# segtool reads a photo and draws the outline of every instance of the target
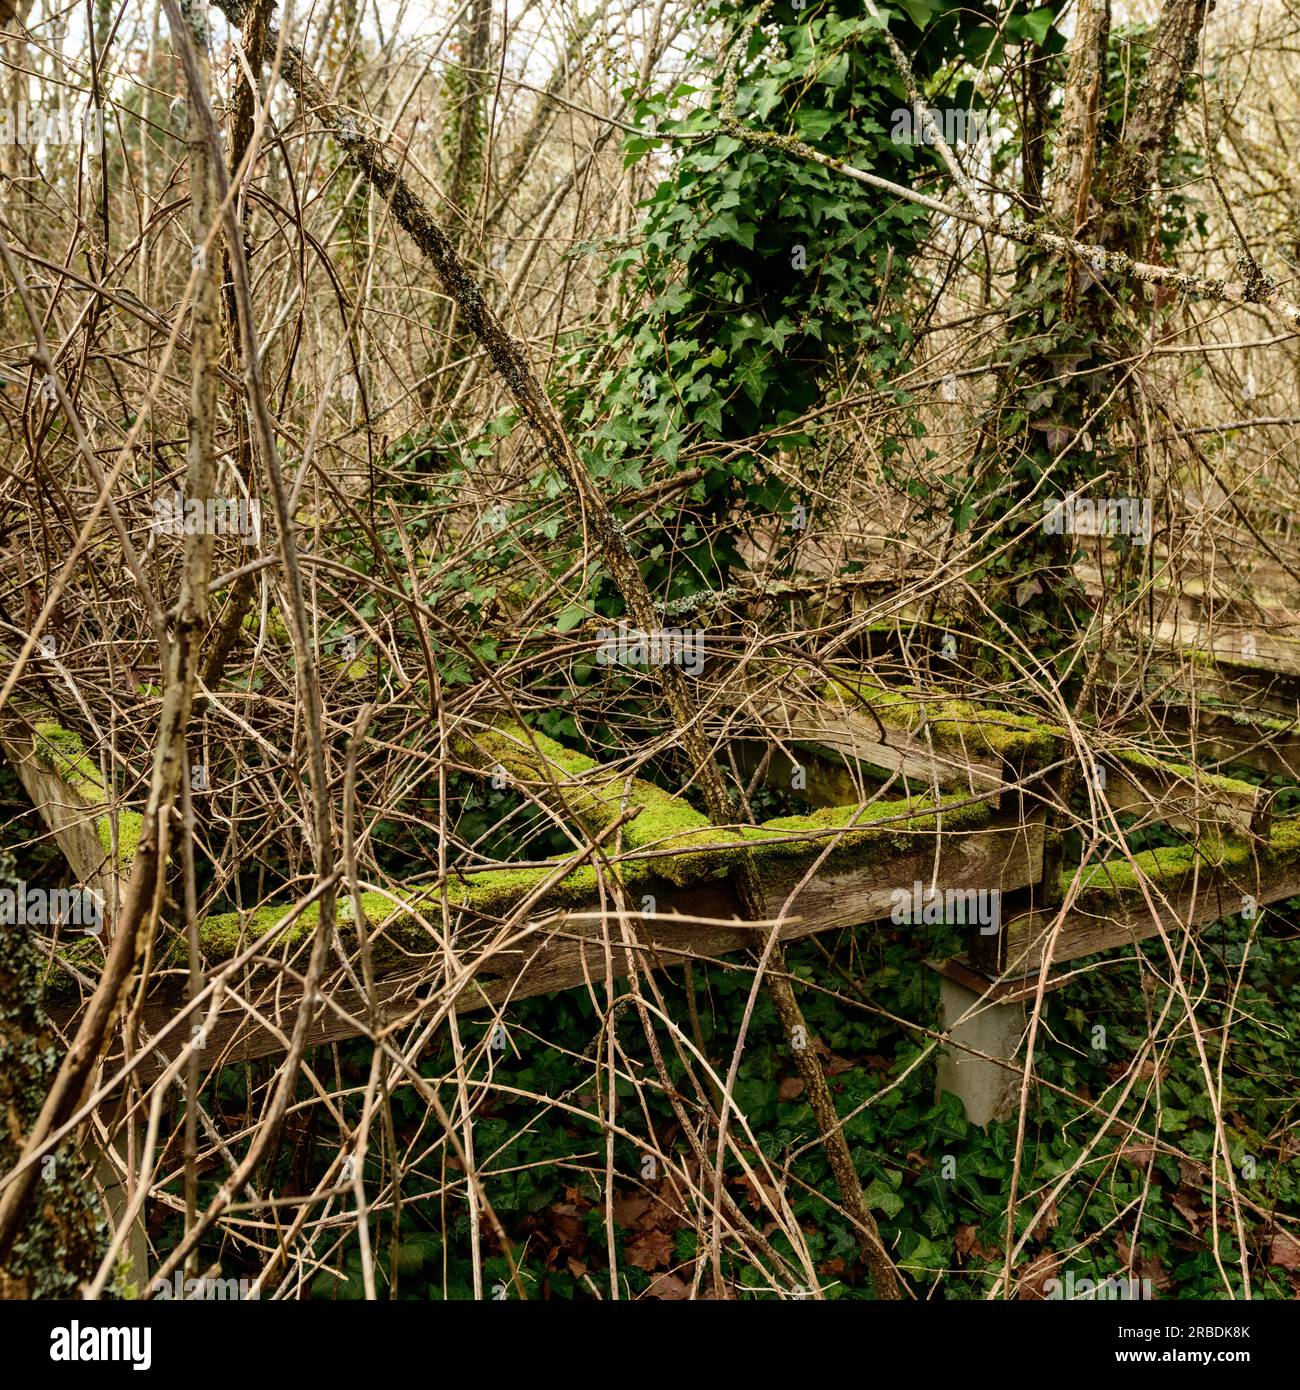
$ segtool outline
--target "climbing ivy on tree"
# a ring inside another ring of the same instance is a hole
[[[768,467],[775,451],[810,444],[815,435],[799,418],[832,397],[855,369],[884,390],[910,342],[905,303],[911,260],[929,228],[927,212],[783,150],[747,147],[723,129],[718,66],[749,38],[737,60],[736,114],[757,128],[797,137],[827,154],[901,182],[912,182],[934,150],[893,140],[895,112],[909,104],[905,88],[879,32],[883,20],[909,53],[922,82],[948,76],[986,52],[995,34],[994,7],[913,0],[874,16],[854,0],[802,4],[781,0],[753,27],[758,5],[717,4],[708,15],[721,52],[695,51],[701,81],[639,99],[635,117],[646,133],[627,138],[626,159],[665,159],[668,171],[645,206],[645,223],[633,245],[612,260],[611,273],[624,276],[636,307],[611,344],[620,361],[569,398],[570,415],[586,428],[586,466],[615,486],[637,486],[647,460],[674,467],[685,449],[702,453],[706,474],[690,496],[702,520],[715,522],[738,510],[779,513],[798,501]],[[719,581],[736,561],[735,549],[677,534],[672,539],[677,571],[654,577],[670,597]],[[676,116],[677,105],[705,95],[710,99]],[[586,347],[574,365],[592,360]],[[886,458],[902,446],[886,442]],[[732,440],[725,452],[708,445]]]
[[[1062,661],[1089,614],[1072,567],[1083,540],[1077,537],[1044,533],[1041,506],[1073,493],[1150,498],[1140,456],[1116,431],[1121,420],[1138,415],[1127,363],[1148,321],[1147,290],[1137,282],[1112,282],[1040,252],[1025,252],[1017,264],[1016,287],[1007,305],[1008,335],[997,348],[1002,386],[983,419],[982,446],[968,479],[951,502],[955,530],[972,532],[990,558],[972,577],[981,584],[1000,636],[1016,630],[1040,653],[1062,652]],[[1195,179],[1200,158],[1173,138],[1163,157],[1160,182],[1165,190],[1157,215],[1127,206],[1119,219],[1093,201],[1082,239],[1112,246],[1122,234],[1125,249],[1146,259],[1171,260],[1194,228],[1204,229],[1204,214],[1178,189]],[[1132,25],[1110,31],[1105,84],[1100,99],[1094,190],[1105,191],[1133,94],[1143,78],[1150,26]],[[1119,554],[1121,577],[1142,558],[1128,537],[1109,542]],[[1064,76],[1060,37],[1052,34],[1045,57]]]

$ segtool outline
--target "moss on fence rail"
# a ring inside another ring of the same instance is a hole
[[[982,707],[973,702],[914,687],[887,687],[865,678],[844,675],[822,687],[822,698],[835,704],[866,708],[877,717],[884,728],[910,736],[930,737],[936,748],[968,756],[990,755],[1026,769],[1045,765],[1055,758],[1060,741],[1067,737],[1065,729],[1031,716]]]
[[[46,769],[66,785],[81,805],[92,812],[102,807],[104,813],[95,816],[96,833],[106,856],[112,856],[112,815],[109,809],[111,801],[96,764],[86,751],[79,735],[52,721],[37,723],[33,732],[33,753]],[[143,817],[137,812],[122,810],[117,812],[118,870],[125,873],[133,860],[143,825]]]
[[[826,870],[846,872],[933,844],[935,834],[971,832],[989,823],[989,808],[977,802],[939,802],[919,798],[908,801],[880,801],[864,807],[825,808],[811,815],[782,817],[755,827],[709,828],[713,843],[670,853],[618,858],[612,870],[631,893],[663,881],[677,888],[724,876],[741,851],[751,850],[760,870],[808,863],[828,849]],[[447,907],[454,916],[505,918],[555,876],[563,860],[552,865],[504,868],[458,874],[445,883]],[[430,952],[437,940],[418,920],[422,916],[437,933],[443,925],[441,890],[436,886],[361,895],[361,911],[372,927],[383,927],[384,941],[397,952]],[[227,959],[275,927],[291,910],[287,903],[270,903],[248,912],[228,912],[207,918],[199,928],[200,947],[211,962]],[[570,870],[546,888],[534,905],[536,912],[593,909],[601,902],[596,868],[586,863]],[[319,920],[319,904],[311,904],[268,945],[278,951],[298,945],[311,934]],[[340,930],[351,923],[351,899],[339,898]]]
[[[520,726],[503,724],[458,740],[455,751],[482,774],[501,770],[513,785],[573,814],[589,833],[600,833],[629,811],[613,866],[619,881],[630,891],[662,881],[677,888],[725,876],[745,851],[751,853],[760,871],[824,858],[831,871],[884,863],[941,833],[971,832],[988,824],[991,815],[986,803],[956,797],[938,801],[926,796],[823,809],[806,816],[784,816],[757,826],[716,827],[679,797],[647,781],[607,770],[590,758]],[[454,913],[504,919],[546,884],[535,905],[539,912],[596,907],[600,899],[597,868],[585,863],[554,879],[563,859],[550,864],[458,872],[443,886],[361,895],[361,911],[373,926],[383,925],[387,944],[404,951],[433,950],[434,938],[418,921],[420,915],[441,931],[444,891],[447,908]],[[200,930],[200,945],[210,961],[225,959],[272,929],[289,912],[285,905],[270,903],[250,913],[231,912],[207,918]],[[305,940],[319,920],[319,906],[313,903],[275,938],[278,950]],[[351,914],[350,900],[340,898],[341,921]]]
[[[1149,893],[1167,894],[1190,888],[1194,880],[1205,886],[1229,884],[1247,893],[1256,882],[1300,867],[1300,816],[1281,818],[1273,823],[1266,838],[1248,839],[1207,834],[1194,843],[1137,852],[1129,858],[1113,859],[1064,871],[1061,884],[1066,893],[1077,880],[1080,893],[1075,905],[1082,910],[1111,903],[1128,907],[1145,904],[1144,886]]]

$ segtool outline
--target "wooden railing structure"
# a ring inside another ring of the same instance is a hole
[[[998,918],[970,923],[965,956],[932,964],[996,999],[1074,962],[1300,895],[1300,816],[1274,814],[1278,779],[1300,781],[1300,616],[1271,596],[1211,593],[1193,586],[1147,595],[1140,637],[1106,643],[1101,661],[1115,736],[1092,748],[1087,724],[1004,711],[944,693],[940,657],[931,684],[888,685],[868,661],[841,660],[832,677],[793,667],[727,688],[706,714],[737,768],[788,786],[792,769],[806,770],[800,794],[815,810],[754,825],[714,826],[682,795],[584,756],[506,717],[454,729],[448,761],[523,794],[575,835],[573,853],[542,863],[449,871],[443,881],[394,892],[368,888],[357,897],[341,882],[334,966],[312,1004],[311,1044],[434,1022],[450,1008],[504,1008],[512,999],[601,982],[641,966],[719,959],[778,934],[785,939],[886,919],[917,882],[959,901],[997,893]],[[181,934],[160,938],[139,1031],[134,1074],[148,1080],[203,1028],[203,1069],[282,1052],[302,1002],[301,983],[318,905],[306,898],[205,919],[198,932],[208,983],[189,1001]],[[113,892],[128,866],[139,819],[108,802],[94,757],[50,712],[7,715],[0,742],[79,880]],[[104,939],[63,939],[50,954],[46,996],[54,1019],[71,1025],[94,984]],[[1061,787],[1073,781],[1091,798],[1093,823],[1111,829],[1109,853],[1071,864],[1060,814]],[[1175,847],[1129,853],[1116,816],[1133,814],[1182,832]],[[763,889],[765,921],[743,921],[730,875],[741,855],[751,856]],[[374,988],[366,987],[358,961],[364,932]],[[1268,786],[1218,770],[1254,768]]]

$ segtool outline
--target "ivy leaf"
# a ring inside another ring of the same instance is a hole
[[[625,140],[623,148],[624,156],[624,167],[629,168],[654,147],[653,142],[647,138],[629,135]]]
[[[889,1188],[880,1178],[875,1178],[865,1192],[864,1195],[869,1206],[884,1213],[889,1218],[895,1218],[904,1208],[904,1199]]]
[[[1051,10],[1046,8],[1042,8],[1020,18],[1025,31],[1037,46],[1041,47],[1045,42],[1053,21],[1053,14]]]
[[[720,438],[722,434],[722,401],[715,396],[698,412],[699,423],[705,427],[714,438]]]
[[[800,134],[811,141],[819,140],[831,131],[842,118],[838,112],[832,110],[816,109],[801,109],[797,115],[797,124]]]
[[[756,407],[761,406],[770,378],[768,354],[757,354],[748,358],[734,375],[734,379]]]
[[[939,7],[938,0],[900,0],[901,5],[911,20],[920,29],[925,29],[933,15]]]

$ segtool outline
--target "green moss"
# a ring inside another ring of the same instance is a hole
[[[117,813],[118,847],[118,865],[123,869],[129,867],[134,858],[143,828],[143,815],[126,809]],[[106,815],[97,818],[95,824],[101,847],[106,855],[112,855],[112,818]]]
[[[53,722],[42,722],[35,727],[34,752],[49,770],[64,781],[88,805],[102,804],[106,798],[98,767],[85,751],[79,735]]]
[[[98,767],[86,752],[78,734],[48,720],[35,726],[34,752],[48,770],[63,781],[85,807],[94,808],[107,806],[108,800]],[[118,867],[127,869],[133,861],[143,826],[143,818],[138,812],[123,810],[118,813]],[[112,853],[112,818],[105,814],[94,818],[99,841],[106,857]]]
[[[93,980],[98,978],[104,958],[104,948],[97,937],[82,935],[59,940],[51,959],[41,955],[39,975],[42,996],[47,1000],[64,1000],[79,997],[82,986],[64,965],[70,966]]]
[[[530,734],[517,725],[502,725],[461,741],[456,751],[485,772],[500,768],[513,781],[544,795],[554,787],[550,800],[566,804],[588,831],[595,833],[606,828],[626,810],[637,809],[639,813],[621,829],[624,850],[671,850],[679,852],[655,861],[656,873],[681,886],[703,876],[725,873],[742,848],[741,837],[715,827],[683,799],[643,779],[603,772],[595,761],[537,733],[531,734],[537,750],[527,742]],[[699,854],[680,853],[696,847],[709,853]]]
[[[1117,859],[1087,866],[1083,871],[1067,870],[1062,877],[1062,888],[1067,890],[1077,874],[1080,880],[1080,893],[1090,901],[1079,904],[1087,909],[1094,900],[1142,900],[1141,884],[1166,892],[1185,886],[1196,869],[1203,877],[1218,870],[1241,878],[1242,889],[1249,890],[1247,873],[1253,877],[1256,865],[1262,874],[1300,864],[1300,815],[1274,820],[1267,840],[1256,842],[1244,838],[1202,835],[1197,844],[1163,847],[1134,854],[1131,859]]]
[[[403,951],[428,952],[435,946],[427,930],[416,921],[416,912],[435,925],[441,919],[441,900],[438,888],[422,887],[388,894],[371,892],[361,893],[361,912],[371,927],[385,926],[380,958]],[[504,917],[554,873],[554,867],[490,870],[452,879],[446,886],[447,903],[455,910],[470,909],[485,916]],[[199,926],[199,945],[210,961],[226,960],[274,928],[290,909],[287,904],[272,903],[247,912],[231,912],[210,916]],[[585,864],[573,870],[548,889],[539,904],[551,909],[587,907],[595,901],[597,893],[596,870]],[[293,950],[312,935],[320,920],[320,903],[309,904],[273,942],[277,950]],[[337,924],[346,941],[353,925],[351,895],[341,893],[336,902]],[[643,875],[632,873],[633,881]]]
[[[210,916],[199,927],[200,950],[211,960],[223,960],[273,929],[289,909],[288,905],[271,903],[249,912],[232,912]],[[306,907],[274,940],[274,948],[291,950],[312,935],[320,919],[320,903],[314,902]],[[385,895],[371,892],[361,894],[362,911],[369,923],[382,922],[396,911],[393,904]],[[351,913],[351,900],[339,896],[336,911],[340,928],[347,928]]]
[[[1091,897],[1121,898],[1131,894],[1139,895],[1141,884],[1147,883],[1155,887],[1177,884],[1192,871],[1199,859],[1203,867],[1214,868],[1213,855],[1199,854],[1193,846],[1161,847],[1135,854],[1131,859],[1118,859],[1089,865],[1080,871],[1070,870],[1063,874],[1063,883],[1067,888],[1077,875],[1081,894]]]
[[[552,778],[589,832],[602,830],[626,807],[639,807],[639,814],[622,829],[624,851],[674,851],[643,859],[644,871],[679,886],[728,873],[748,850],[760,863],[769,859],[811,859],[825,849],[827,834],[852,826],[831,851],[838,862],[850,857],[860,860],[914,849],[917,835],[933,836],[939,826],[932,797],[825,808],[810,815],[779,818],[758,827],[717,828],[682,799],[646,781],[601,773],[595,761],[537,734],[537,753],[522,743],[525,733],[517,726],[501,726],[466,741],[461,753],[484,770],[500,767],[511,779],[541,787]],[[987,823],[990,809],[983,803],[960,805],[961,798],[938,802],[944,830],[957,831]]]
[[[828,836],[844,831],[831,854],[831,860],[842,867],[847,862],[868,863],[918,850],[923,842],[932,848],[935,833],[959,833],[984,827],[992,815],[987,802],[971,802],[959,797],[939,800],[925,796],[906,800],[881,800],[869,804],[822,808],[808,815],[776,818],[756,827],[744,827],[741,833],[750,844],[760,865],[775,859],[811,859],[825,850]]]
[[[465,876],[464,880],[448,885],[448,897],[453,906],[470,909],[488,916],[504,917],[555,872],[553,868],[538,867],[525,869],[499,869]],[[595,900],[598,890],[597,872],[591,865],[581,865],[549,888],[541,901],[548,908],[579,908],[588,906]]]
[[[247,913],[235,911],[208,917],[200,925],[198,935],[200,950],[210,961],[228,960],[244,945],[260,937],[270,930],[288,909],[282,905],[270,904]],[[319,908],[308,907],[277,941],[290,946],[301,940],[305,931],[319,920]]]
[[[1066,737],[1064,729],[1026,715],[982,708],[969,701],[946,697],[908,687],[888,688],[862,678],[843,678],[829,683],[821,692],[823,698],[833,703],[859,704],[871,710],[885,727],[916,734],[924,726],[937,747],[967,754],[987,754],[1016,763],[1041,764],[1053,760],[1058,740]]]
[[[1192,765],[1164,760],[1141,750],[1123,749],[1112,754],[1116,761],[1137,771],[1148,771],[1162,775],[1174,781],[1184,781],[1197,787],[1217,790],[1229,796],[1253,799],[1258,789],[1250,784],[1232,777],[1207,772]]]
[[[499,766],[515,780],[529,782],[574,779],[594,770],[599,766],[594,760],[574,751],[538,732],[524,729],[520,725],[504,723],[493,728],[475,732],[473,736],[459,738],[454,741],[454,751],[473,765],[488,771]]]
[[[1297,719],[1275,716],[1261,710],[1244,710],[1233,706],[1230,716],[1234,724],[1246,726],[1256,730],[1289,735],[1297,730],[1298,723]]]
[[[1277,867],[1289,866],[1300,860],[1300,816],[1291,816],[1274,820],[1270,828],[1266,852],[1269,862]]]
[[[278,644],[291,645],[291,636],[279,610],[273,607],[267,611],[265,629],[268,637]],[[255,636],[261,629],[262,623],[260,611],[246,613],[241,622],[243,630]]]

